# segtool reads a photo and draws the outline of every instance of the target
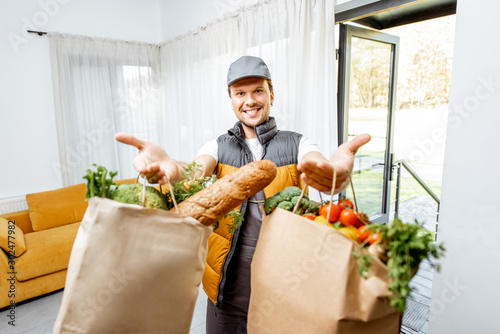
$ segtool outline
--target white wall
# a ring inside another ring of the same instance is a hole
[[[490,0],[474,1],[459,0],[456,21],[456,34],[450,98],[450,110],[447,134],[442,193],[442,202],[439,227],[439,241],[444,242],[447,249],[446,259],[442,263],[442,272],[434,276],[431,310],[430,334],[497,333],[499,329],[496,323],[499,308],[500,290],[497,283],[500,272],[500,223],[498,214],[500,207],[500,162],[498,129],[500,124],[500,65],[498,58],[500,47],[497,36],[499,31],[498,24],[499,2]]]
[[[59,173],[51,168],[51,164],[59,159],[58,153],[49,55],[48,38],[25,33],[26,29],[58,32],[156,43],[161,41],[161,31],[160,0],[33,0],[13,1],[1,0],[0,5],[0,141],[2,162],[0,166],[0,199],[22,195],[28,193],[53,189],[62,185]]]
[[[161,3],[161,9],[162,39],[165,41],[201,26],[214,19],[218,15],[213,5],[212,1],[202,0],[185,0],[181,1],[175,0],[163,0]],[[170,10],[175,6],[175,11]]]
[[[162,39],[165,41],[192,30],[196,30],[219,17],[237,10],[240,6],[251,5],[259,0],[165,0],[161,0],[162,34]],[[334,0],[336,5],[341,5],[346,9],[356,5],[364,5],[381,0]]]
[[[196,30],[219,17],[236,10],[242,6],[252,4],[258,0],[184,0],[180,1],[176,0],[161,0],[162,29],[162,37],[164,41],[168,40],[191,30]],[[175,11],[171,10],[175,7]]]

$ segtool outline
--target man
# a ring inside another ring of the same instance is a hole
[[[288,131],[278,131],[274,118],[270,117],[270,110],[274,101],[274,94],[270,73],[264,61],[257,57],[244,56],[232,63],[228,71],[227,80],[228,90],[234,112],[239,121],[225,134],[203,146],[195,160],[199,164],[204,165],[204,177],[216,173],[219,178],[253,160],[267,159],[271,160],[277,165],[278,174],[275,180],[265,189],[243,204],[240,209],[245,215],[243,223],[232,235],[228,233],[227,226],[222,222],[209,238],[209,251],[203,279],[203,286],[209,298],[207,305],[207,334],[236,333],[246,333],[246,318],[250,294],[250,266],[260,230],[261,213],[258,207],[264,199],[288,186],[297,186],[302,187],[304,182],[322,192],[341,191],[347,185],[354,161],[354,156],[358,148],[370,140],[370,135],[361,135],[340,146],[329,160],[319,153],[316,146],[300,134]],[[116,140],[139,148],[139,152],[134,161],[134,165],[140,173],[145,175],[150,183],[165,184],[167,175],[172,182],[180,180],[184,164],[171,159],[165,151],[157,145],[126,134],[116,134]],[[332,189],[333,173],[334,167],[337,173],[336,188]]]

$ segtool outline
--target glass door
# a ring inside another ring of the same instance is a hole
[[[339,45],[339,75],[338,104],[339,144],[351,140],[356,134],[369,133],[372,137],[371,141],[360,149],[356,156],[352,179],[359,211],[367,212],[373,222],[387,222],[389,218],[390,202],[390,183],[392,175],[392,146],[395,102],[399,37],[386,34],[376,31],[346,24],[340,24]],[[348,198],[353,198],[350,186],[343,194]]]

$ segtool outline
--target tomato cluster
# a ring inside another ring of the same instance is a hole
[[[306,218],[326,225],[327,224],[335,228],[340,232],[355,242],[373,244],[380,241],[380,234],[377,232],[373,233],[366,227],[371,223],[365,213],[355,211],[353,202],[348,199],[343,199],[334,204],[335,203],[327,203],[319,207],[318,215],[308,214],[302,216]]]

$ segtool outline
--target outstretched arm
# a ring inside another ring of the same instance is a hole
[[[171,182],[176,182],[182,179],[182,175],[183,167],[188,164],[176,161],[169,156],[165,150],[155,143],[141,139],[125,133],[116,133],[115,139],[124,144],[136,147],[139,151],[134,160],[134,166],[138,172],[145,176],[149,183],[158,183],[163,185],[167,183],[167,175]],[[216,163],[214,158],[208,155],[201,155],[194,160],[204,167],[204,176],[212,174],[215,168]]]
[[[328,161],[323,155],[318,152],[311,152],[306,154],[298,165],[298,169],[302,174],[302,179],[309,185],[322,192],[328,193],[332,192],[333,172],[334,167],[337,174],[334,193],[338,193],[344,190],[348,184],[350,175],[354,165],[354,157],[359,148],[370,141],[371,137],[367,134],[356,135],[350,142],[340,145]]]

